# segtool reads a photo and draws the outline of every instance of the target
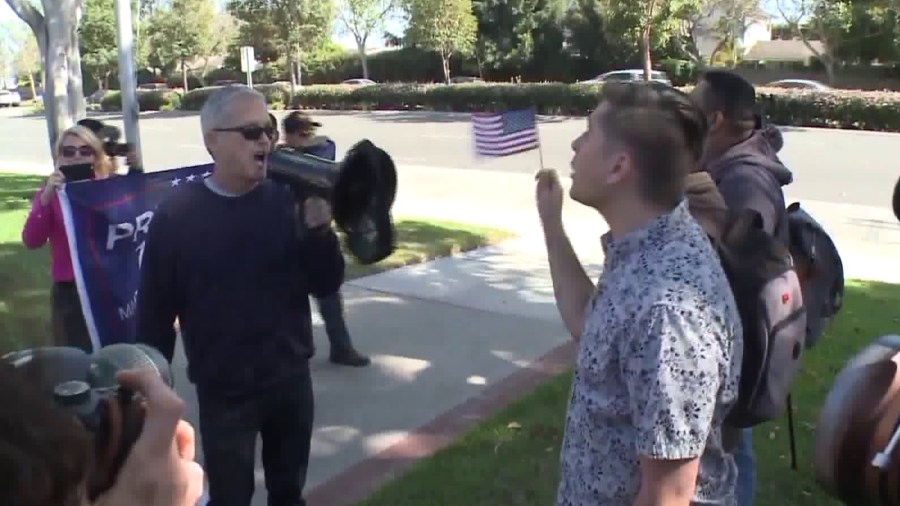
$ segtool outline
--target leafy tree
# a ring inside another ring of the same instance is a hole
[[[172,0],[171,7],[155,10],[146,27],[146,35],[150,46],[149,55],[149,63],[157,68],[170,69],[180,66],[184,90],[189,91],[188,72],[193,61],[198,58],[204,59],[210,56],[216,47],[215,20],[216,14],[211,0]]]
[[[375,33],[384,29],[384,25],[388,17],[396,6],[395,0],[341,0],[337,10],[342,27],[353,36],[356,43],[364,78],[369,78],[369,71],[367,63],[366,46],[369,37]]]
[[[638,43],[636,35],[630,27],[633,23],[628,20],[623,21],[607,4],[596,0],[576,0],[574,5],[566,14],[565,24],[567,33],[565,53],[570,57],[571,65],[576,68],[575,75],[579,78],[591,78],[612,67],[625,64],[638,54]]]
[[[304,56],[315,53],[330,37],[335,16],[335,7],[334,0],[232,0],[229,4],[229,10],[240,23],[238,39],[240,43],[253,46],[256,59],[261,62],[270,62],[284,57],[290,70],[292,90],[302,83],[302,64]]]
[[[408,14],[408,25],[406,37],[413,44],[438,52],[442,60],[445,83],[450,83],[450,58],[456,53],[467,54],[473,49],[476,39],[477,21],[473,13],[471,0],[408,0],[407,10]]]
[[[841,43],[841,36],[851,28],[852,22],[852,0],[777,0],[776,5],[779,12],[784,20],[825,68],[829,83],[833,84],[835,77],[834,69],[836,61],[836,55]],[[819,49],[810,42],[814,40],[820,40],[824,49]]]
[[[535,43],[533,35],[538,26],[538,17],[540,13],[538,0],[472,0],[472,7],[478,22],[477,28],[476,55],[481,66],[496,70],[516,71],[532,59]]]
[[[109,89],[109,77],[117,68],[118,64],[117,33],[115,13],[115,0],[85,0],[83,17],[79,29],[82,61],[86,70],[93,76],[103,89]]]
[[[23,75],[27,78],[31,93],[34,98],[37,94],[35,84],[35,75],[40,77],[41,73],[41,58],[36,38],[31,33],[27,33],[16,55],[14,64],[19,81],[23,82]]]
[[[650,80],[652,69],[652,51],[654,46],[665,45],[672,36],[676,34],[681,27],[682,21],[677,15],[702,0],[607,0],[611,12],[629,27],[629,32],[637,32],[640,41],[641,53],[645,80]]]
[[[712,61],[718,53],[727,47],[732,49],[732,64],[736,65],[737,38],[745,32],[759,10],[759,0],[699,0],[681,5],[676,17],[681,20],[677,43],[682,53],[697,65],[704,66]],[[702,55],[697,42],[701,38],[716,40],[716,46],[709,55]]]
[[[271,0],[231,0],[227,5],[227,10],[237,22],[237,36],[230,51],[231,54],[236,54],[241,46],[254,46],[255,59],[260,63],[265,65],[276,61],[282,57],[283,45],[279,39],[279,30],[274,17],[274,10]]]
[[[556,81],[563,79],[567,80],[571,78],[572,71],[570,61],[566,58],[559,57],[563,52],[565,37],[565,15],[568,5],[568,0],[537,0],[535,19],[535,26],[531,34],[533,41],[532,57],[527,67],[530,74],[537,78]]]
[[[868,1],[866,2],[854,2],[851,7],[851,20],[849,28],[840,37],[841,43],[834,53],[837,59],[842,61],[863,64],[867,64],[877,60],[883,62],[896,62],[900,59],[900,12],[887,3]]]
[[[333,0],[273,0],[281,40],[285,45],[285,52],[291,77],[291,92],[293,96],[296,86],[302,85],[302,63],[304,54],[315,52],[317,48],[321,46],[324,40],[330,39],[335,15],[335,5]]]

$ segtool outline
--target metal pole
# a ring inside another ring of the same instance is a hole
[[[733,67],[737,67],[738,61],[738,21],[737,4],[737,0],[732,0],[732,14],[733,18],[732,23],[732,53]]]
[[[130,0],[116,0],[116,10],[119,78],[122,107],[122,116],[124,124],[126,140],[134,149],[136,166],[130,167],[130,171],[142,172],[143,168],[141,144],[138,124],[139,110],[136,91],[137,87],[134,62],[132,14]]]

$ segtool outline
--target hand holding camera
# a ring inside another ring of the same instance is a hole
[[[167,361],[156,349],[143,345],[115,344],[103,348],[91,356],[76,348],[60,347],[39,348],[10,353],[2,358],[58,406],[75,417],[93,438],[94,457],[85,487],[88,500],[104,506],[134,505],[161,506],[193,506],[202,494],[203,471],[194,461],[194,433],[190,425],[180,419],[185,405],[172,389],[172,378]]]
[[[95,501],[96,506],[144,505],[149,506],[194,506],[202,494],[204,474],[200,465],[194,462],[195,446],[194,430],[191,425],[181,419],[185,404],[164,382],[157,372],[147,368],[120,372],[117,377],[123,387],[133,390],[144,398],[146,415],[142,431],[123,464],[114,486]]]

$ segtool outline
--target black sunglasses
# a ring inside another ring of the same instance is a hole
[[[88,146],[82,146],[78,147],[72,146],[63,146],[61,149],[62,156],[66,158],[70,158],[74,157],[79,154],[84,157],[89,157],[95,155],[95,151],[92,147]]]
[[[228,132],[236,132],[241,134],[246,140],[253,141],[259,140],[264,133],[270,140],[274,138],[275,130],[273,127],[269,126],[264,127],[256,125],[227,128],[220,128],[214,129],[215,131]]]

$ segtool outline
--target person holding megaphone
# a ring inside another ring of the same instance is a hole
[[[264,95],[243,85],[229,85],[214,91],[199,112],[203,141],[214,163],[212,174],[204,180],[178,186],[156,209],[145,242],[136,317],[138,342],[157,348],[170,363],[175,352],[177,318],[187,361],[187,376],[196,387],[204,465],[209,482],[209,506],[250,506],[256,485],[254,476],[257,436],[262,440],[262,460],[269,506],[302,506],[313,426],[314,398],[309,362],[312,352],[309,295],[320,297],[336,292],[342,284],[345,264],[333,225],[332,208],[328,200],[317,196],[301,200],[302,218],[296,213],[297,199],[290,189],[266,177],[274,134]],[[300,229],[311,231],[301,237]]]

